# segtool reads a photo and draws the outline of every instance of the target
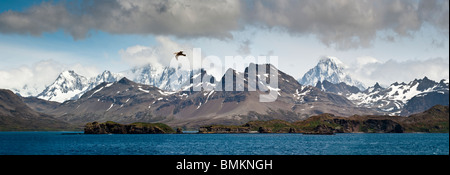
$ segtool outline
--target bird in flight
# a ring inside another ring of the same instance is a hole
[[[178,57],[181,56],[185,56],[187,55],[182,52],[184,51],[181,51],[173,53],[175,54],[175,57],[178,61]]]

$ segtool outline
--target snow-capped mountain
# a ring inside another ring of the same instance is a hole
[[[345,71],[345,64],[341,62],[338,58],[329,56],[325,57],[322,57],[316,66],[308,71],[302,78],[298,80],[300,84],[307,85],[316,86],[316,82],[322,82],[325,80],[334,84],[337,84],[343,82],[351,86],[356,86],[361,90],[365,90],[365,86],[360,82],[351,78]]]
[[[109,83],[118,81],[124,77],[126,77],[137,83],[154,86],[166,91],[175,91],[180,90],[189,80],[191,71],[181,70],[179,68],[177,72],[175,68],[167,67],[155,67],[149,64],[139,67],[135,67],[129,70],[118,73],[113,73],[107,70],[95,77],[89,78],[77,74],[71,70],[62,72],[55,81],[44,90],[44,91],[37,95],[38,98],[51,101],[62,102],[69,100],[74,100],[79,98],[86,92],[94,88],[104,82]]]
[[[73,70],[69,70],[61,73],[57,78],[51,85],[46,87],[44,91],[36,97],[46,100],[52,101],[63,102],[67,100],[76,99],[80,97],[82,93],[88,90],[89,81],[86,77],[76,74]]]
[[[122,74],[118,73],[113,73],[107,70],[104,71],[104,72],[100,74],[95,77],[90,78],[88,83],[87,86],[88,86],[87,90],[91,90],[92,89],[96,86],[104,82],[111,83],[109,82],[114,82],[120,80],[123,76]],[[79,96],[80,98],[82,94],[80,94]]]
[[[419,110],[413,110],[419,108],[419,106],[425,106],[420,108],[426,109],[437,104],[448,105],[449,87],[448,80],[441,80],[440,82],[436,82],[425,77],[422,79],[416,79],[408,83],[399,83],[395,82],[386,88],[382,88],[378,83],[362,92],[349,95],[348,99],[361,106],[378,109],[381,112],[391,115],[398,115],[400,114],[405,115],[421,111]],[[421,97],[425,97],[432,94],[434,98],[426,98],[428,99],[421,98],[420,102],[413,100]],[[407,107],[411,110],[405,111],[404,106],[410,106],[415,104],[415,107]]]
[[[124,77],[126,77],[131,80],[137,83],[148,85],[152,85],[164,90],[169,91],[178,91],[185,82],[189,81],[190,71],[172,68],[170,67],[159,67],[148,64],[140,67],[135,67],[129,70],[119,73]]]
[[[123,77],[121,74],[116,74],[109,71],[105,71],[95,77],[89,78],[89,79],[83,76],[76,73],[72,70],[68,70],[70,71],[65,71],[61,73],[55,81],[51,85],[46,87],[44,91],[37,95],[38,98],[50,101],[63,102],[69,100],[74,100],[79,98],[86,92],[92,89],[96,86],[104,82],[114,82],[118,80]]]
[[[35,96],[42,92],[42,88],[39,88],[39,86],[35,84],[33,85],[30,84],[26,84],[21,87],[23,88],[11,88],[10,90],[17,95],[24,97]]]

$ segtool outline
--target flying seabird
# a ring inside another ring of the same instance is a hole
[[[185,56],[187,55],[182,52],[184,51],[181,51],[173,53],[175,54],[175,57],[178,61],[178,56]]]

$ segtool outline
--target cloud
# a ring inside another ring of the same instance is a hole
[[[99,72],[96,67],[88,66],[84,66],[80,64],[67,65],[50,59],[37,62],[29,66],[23,66],[6,70],[0,70],[0,88],[9,89],[19,93],[23,96],[36,96],[41,92],[49,85],[54,82],[57,77],[62,71],[69,70],[74,70],[78,74],[88,77],[92,77],[98,74]]]
[[[403,61],[389,60],[385,62],[382,62],[372,57],[361,57],[357,59],[356,63],[352,65],[347,69],[352,77],[363,82],[366,86],[371,86],[378,82],[382,85],[387,86],[395,82],[403,82],[407,83],[413,80],[418,78],[422,78],[426,76],[431,79],[436,81],[440,81],[442,79],[449,79],[449,63],[448,59],[438,58],[432,58],[425,60],[413,60]]]
[[[232,32],[242,30],[250,26],[256,26],[267,29],[279,28],[293,35],[310,35],[314,36],[327,46],[343,50],[370,47],[377,37],[378,33],[384,31],[393,32],[394,36],[389,36],[388,40],[393,40],[397,37],[409,37],[421,29],[423,25],[429,25],[438,30],[448,37],[449,25],[449,0],[381,0],[373,1],[351,0],[281,0],[277,1],[267,0],[244,1],[234,0],[218,1],[196,0],[192,1],[136,0],[126,0],[112,1],[85,1],[77,2],[63,1],[55,3],[45,2],[22,11],[7,11],[0,14],[0,32],[39,35],[46,32],[54,32],[61,29],[75,39],[82,39],[89,36],[89,32],[99,30],[114,34],[130,34],[174,36],[180,38],[195,38],[200,37],[224,39],[229,39],[233,37]]]
[[[196,37],[206,37],[227,38],[231,37],[230,31],[237,29],[240,9],[240,4],[234,0],[215,2],[203,0],[191,1],[169,1],[157,0],[153,1],[141,0],[122,0],[118,1],[81,1],[79,5],[74,2],[62,2],[56,3],[44,2],[39,5],[34,6],[22,12],[12,11],[7,11],[0,14],[0,32],[5,33],[14,33],[40,35],[45,32],[54,32],[59,29],[63,29],[67,33],[71,35],[74,39],[82,39],[89,36],[89,30],[100,30],[115,34],[137,34],[172,35],[183,38]]]
[[[125,49],[121,49],[119,52],[122,60],[123,61],[132,66],[138,66],[148,64],[159,67],[169,66],[172,58],[174,58],[174,52],[182,50],[186,54],[188,58],[192,58],[192,47],[188,45],[175,42],[168,37],[158,36],[156,38],[157,44],[154,46],[147,46],[137,45],[129,47]]]
[[[3,33],[9,33],[30,34],[36,36],[38,36],[46,32],[54,32],[59,29],[63,29],[67,33],[74,37],[76,39],[78,39],[86,36],[89,29],[86,25],[89,20],[87,16],[83,16],[77,17],[69,12],[65,4],[60,3],[54,4],[48,2],[44,2],[37,6],[33,6],[23,12],[11,11],[11,10],[4,12],[0,14],[0,31]]]
[[[434,26],[438,27],[439,28],[448,35],[449,29],[449,1],[447,0],[423,0],[419,2],[418,10],[419,16],[422,20],[427,22]]]
[[[380,63],[382,62],[373,57],[367,56],[362,56],[364,57],[360,57],[356,58],[356,65],[359,67],[369,64]]]
[[[280,27],[285,28],[290,34],[305,35],[313,34],[323,43],[328,46],[332,46],[338,49],[347,49],[363,47],[369,47],[377,36],[377,32],[382,31],[393,31],[398,36],[409,36],[420,29],[424,23],[434,26],[440,30],[448,32],[448,1],[432,1],[424,0],[419,2],[415,1],[389,0],[370,1],[352,0],[325,0],[321,1],[311,0],[306,0],[300,1],[290,0],[272,1],[262,0],[252,2],[253,10],[247,21],[252,21],[268,27]]]
[[[443,39],[438,40],[440,39],[432,39],[431,43],[431,47],[432,46],[436,48],[445,48],[445,41],[447,40]]]
[[[238,53],[245,56],[245,55],[249,55],[251,53],[251,49],[250,44],[251,46],[251,42],[248,38],[247,40],[243,41],[239,47],[237,51],[237,53]]]

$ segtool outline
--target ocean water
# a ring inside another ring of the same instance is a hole
[[[0,132],[0,155],[449,155],[449,134],[413,133],[391,134],[347,134],[325,135],[281,134],[141,134],[122,135],[118,134],[106,135],[86,135],[79,132]]]

